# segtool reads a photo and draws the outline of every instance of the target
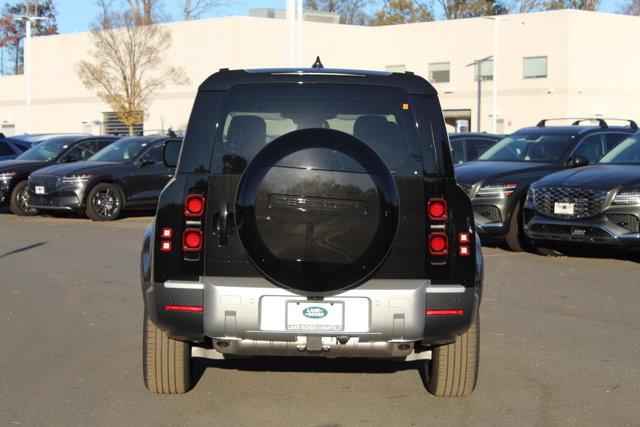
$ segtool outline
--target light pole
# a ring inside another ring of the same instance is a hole
[[[299,66],[301,62],[302,26],[303,14],[303,4],[302,0],[287,0],[286,7],[286,12],[288,39],[288,66],[291,67]]]
[[[25,22],[25,39],[23,48],[24,66],[25,89],[26,109],[26,133],[31,133],[32,122],[31,99],[31,80],[32,76],[31,63],[31,24],[40,20],[47,20],[48,18],[43,17],[20,15],[13,18]]]
[[[493,16],[489,17],[484,17],[484,19],[494,20],[493,35],[493,76],[492,105],[492,133],[497,133],[498,98],[498,63],[499,55],[498,57],[499,48],[498,50],[499,30],[499,21],[506,19],[498,16]]]

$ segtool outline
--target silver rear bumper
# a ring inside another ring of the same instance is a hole
[[[228,342],[228,346],[220,351],[238,354],[257,351],[262,354],[268,347],[280,354],[298,351],[302,337],[316,336],[321,337],[348,337],[348,343],[365,348],[365,343],[397,343],[418,341],[424,336],[426,297],[429,287],[429,280],[372,280],[355,289],[325,298],[332,301],[344,301],[346,305],[349,299],[355,299],[368,305],[368,320],[365,320],[366,327],[354,327],[350,330],[346,321],[344,330],[334,332],[288,331],[285,327],[273,328],[277,321],[265,322],[264,316],[261,317],[262,303],[265,298],[279,297],[286,301],[307,300],[306,298],[275,286],[262,278],[203,277],[201,281],[204,289],[204,334],[216,340]],[[464,287],[449,287],[452,292],[464,291]],[[259,342],[271,343],[282,342],[277,351],[274,344],[256,344]],[[250,340],[244,343],[232,343],[232,341]],[[262,327],[268,323],[272,327],[268,329]],[[375,345],[368,349],[376,353]],[[263,354],[271,354],[270,350]]]

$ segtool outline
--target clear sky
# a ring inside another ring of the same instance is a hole
[[[66,33],[88,31],[97,13],[97,10],[92,0],[56,0],[55,4],[58,11],[58,17],[57,17],[60,33]],[[239,15],[249,15],[249,9],[256,8],[285,8],[286,0],[242,0],[240,1],[226,1],[228,6],[221,7],[203,16],[205,18],[220,16]],[[180,15],[180,0],[165,0],[166,12],[176,20]],[[600,11],[607,12],[615,12],[619,9],[621,0],[602,0]]]

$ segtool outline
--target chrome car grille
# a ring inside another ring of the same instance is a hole
[[[605,190],[601,190],[571,187],[543,187],[533,189],[533,198],[537,211],[545,215],[560,218],[586,218],[600,213],[606,200],[608,192]],[[555,203],[573,203],[574,214],[557,214],[554,212],[555,208]]]
[[[58,187],[60,178],[55,175],[46,175],[38,174],[29,178],[29,188],[31,192],[35,192],[35,186],[42,186],[45,188],[45,192],[50,192]]]

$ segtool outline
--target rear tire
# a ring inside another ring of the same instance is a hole
[[[478,374],[480,342],[479,333],[479,319],[477,315],[470,328],[464,334],[457,337],[455,342],[433,348],[431,361],[425,363],[426,390],[434,396],[443,397],[462,397],[467,396],[475,389]]]
[[[86,208],[85,212],[88,218],[94,221],[111,221],[115,220],[121,215],[123,204],[123,193],[118,185],[109,183],[97,183],[90,191],[86,199]]]
[[[37,209],[33,208],[29,208],[27,203],[28,197],[28,182],[25,180],[16,184],[11,193],[9,206],[12,213],[19,216],[34,216],[39,213]]]
[[[152,323],[145,311],[143,331],[143,372],[145,385],[150,392],[160,394],[182,394],[190,390],[192,386],[191,377],[191,344],[169,338],[167,333]]]

